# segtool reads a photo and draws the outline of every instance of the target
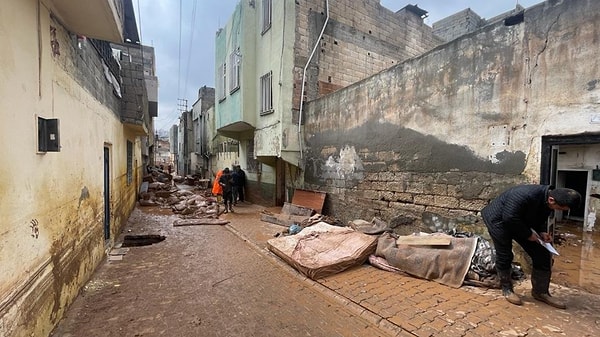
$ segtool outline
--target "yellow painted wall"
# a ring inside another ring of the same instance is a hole
[[[121,124],[117,111],[111,111],[77,83],[73,74],[77,67],[86,67],[84,63],[74,63],[69,45],[72,41],[67,31],[51,17],[43,2],[31,0],[4,1],[0,9],[0,40],[3,46],[0,50],[0,157],[0,271],[0,336],[45,336],[60,319],[65,309],[102,259],[135,205],[137,187],[142,175],[140,141]],[[60,119],[60,152],[37,153],[37,116]],[[103,193],[103,148],[106,144],[110,149],[111,240],[105,243],[103,231],[104,208]],[[134,181],[127,183],[126,140],[134,142]],[[60,55],[52,55],[50,28],[55,26]]]

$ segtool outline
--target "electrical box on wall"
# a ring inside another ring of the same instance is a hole
[[[60,150],[59,123],[59,119],[46,119],[38,116],[38,152],[59,152]]]

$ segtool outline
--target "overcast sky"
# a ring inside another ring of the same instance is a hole
[[[196,101],[198,89],[204,85],[214,87],[215,50],[214,45],[216,31],[226,24],[239,0],[133,0],[134,8],[141,32],[142,44],[155,47],[157,75],[159,80],[159,115],[155,120],[155,129],[160,130],[167,130],[174,124],[178,124],[180,99],[186,99],[188,109]],[[381,5],[395,12],[409,4],[415,5],[429,12],[429,17],[424,20],[428,26],[441,19],[469,7],[483,18],[489,18],[514,8],[517,3],[526,8],[541,2],[541,0],[496,0],[492,1],[472,0],[380,0]]]

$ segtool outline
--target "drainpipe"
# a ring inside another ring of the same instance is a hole
[[[307,69],[317,48],[324,33],[324,31],[328,23],[329,17],[329,2],[330,1],[326,0],[326,19],[323,26],[319,36],[316,42],[303,70],[302,84],[301,88],[300,99],[299,118],[298,125],[298,132],[300,151],[300,158],[303,158],[302,138],[301,131],[302,118],[303,108],[303,95],[305,86],[306,76]]]

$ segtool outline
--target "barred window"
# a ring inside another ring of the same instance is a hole
[[[272,91],[272,72],[268,72],[267,74],[263,75],[260,79],[261,101],[261,109],[260,111],[261,115],[266,114],[273,112]]]
[[[127,167],[127,183],[128,185],[132,183],[133,179],[133,144],[131,141],[127,141],[127,145],[126,151],[127,151],[126,155]]]

